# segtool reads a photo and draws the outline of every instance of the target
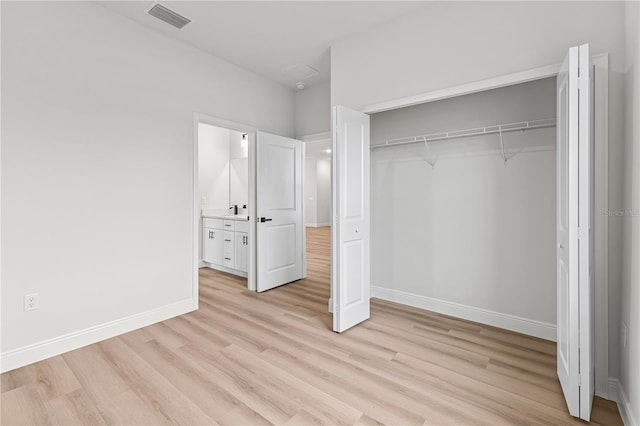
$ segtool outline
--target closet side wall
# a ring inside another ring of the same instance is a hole
[[[434,168],[425,161],[426,149],[422,143],[406,147],[380,148],[372,151],[372,295],[431,309],[439,310],[553,339],[556,319],[555,254],[555,128],[504,134],[504,140],[510,153],[525,147],[536,151],[517,153],[505,166],[499,153],[499,135],[493,135],[440,142],[431,146],[432,153],[439,157]],[[555,117],[555,78],[372,115],[372,145],[383,143],[386,139],[498,124]]]

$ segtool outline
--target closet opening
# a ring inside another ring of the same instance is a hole
[[[556,77],[551,77],[432,102],[371,114],[371,296],[403,303],[555,341],[556,302]]]

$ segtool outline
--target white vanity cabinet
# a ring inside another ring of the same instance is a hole
[[[235,268],[235,232],[229,231],[224,231],[223,250],[223,265],[230,268]]]
[[[236,222],[235,243],[235,247],[236,269],[246,272],[248,271],[248,257],[249,251],[248,222]]]
[[[207,263],[210,267],[232,273],[245,276],[248,269],[248,249],[249,245],[248,236],[248,221],[244,220],[235,220],[216,218],[205,218],[203,220],[203,251],[202,260]]]
[[[203,219],[203,253],[202,260],[209,263],[216,264],[222,264],[223,258],[223,235],[224,231],[221,230],[222,221],[214,219]]]

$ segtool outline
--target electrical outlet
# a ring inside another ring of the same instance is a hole
[[[627,326],[625,322],[622,323],[621,332],[621,339],[623,347],[624,348],[626,348],[627,342]]]
[[[33,293],[24,296],[24,311],[29,311],[34,310],[39,308],[39,294],[37,293]]]
[[[207,202],[207,200],[206,196],[201,196],[201,206],[205,206]]]

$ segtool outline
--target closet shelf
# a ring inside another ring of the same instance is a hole
[[[384,148],[386,147],[428,142],[467,137],[494,134],[500,134],[510,132],[521,131],[545,128],[556,127],[556,119],[544,119],[542,120],[535,120],[522,122],[502,124],[484,127],[469,129],[451,131],[425,135],[392,139],[388,140],[383,144],[372,145],[370,149]]]

